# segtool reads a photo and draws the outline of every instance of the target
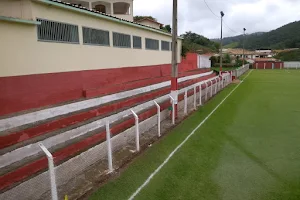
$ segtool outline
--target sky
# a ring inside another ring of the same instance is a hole
[[[225,12],[223,31],[223,37],[227,37],[242,34],[244,28],[246,28],[246,34],[257,32],[266,32],[280,27],[288,23],[300,20],[300,0],[206,0],[206,2],[212,11],[207,7],[204,0],[178,0],[178,30],[179,34],[191,31],[209,38],[220,38],[220,11]],[[160,23],[167,24],[172,24],[172,0],[134,0],[133,15],[150,15],[156,18]]]

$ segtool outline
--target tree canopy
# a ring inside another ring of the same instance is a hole
[[[212,41],[205,37],[196,33],[190,31],[183,34],[180,36],[183,37],[183,45],[182,43],[183,49],[187,52],[196,52],[200,50],[202,50],[203,53],[210,52],[218,52],[219,48],[220,48],[220,44],[216,42]]]
[[[157,19],[151,16],[135,16],[133,17],[134,21],[138,21],[145,18],[148,18],[152,20],[157,22]]]

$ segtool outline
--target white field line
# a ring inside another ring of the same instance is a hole
[[[153,172],[139,188],[129,197],[129,200],[133,200],[139,193],[151,180],[162,168],[173,156],[186,142],[211,116],[224,102],[241,84],[243,82],[240,82],[222,101],[217,105],[215,109],[211,111],[211,112],[196,128],[177,146],[169,155],[159,167]],[[242,80],[244,80],[251,74],[252,70],[251,70],[247,76]]]

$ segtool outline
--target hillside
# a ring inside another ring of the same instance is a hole
[[[281,60],[282,61],[300,61],[300,49],[298,49],[296,50],[290,51],[278,53],[275,57],[276,58]]]
[[[245,36],[245,48],[254,50],[255,49],[262,49],[264,48],[269,49],[273,49],[296,48],[300,48],[300,21],[296,21],[291,23],[290,23],[283,26],[279,28],[266,33],[260,32],[255,33],[251,34]],[[223,44],[230,47],[234,46],[234,47],[238,48],[242,47],[243,42],[243,35],[239,35],[237,36],[224,38],[223,40]],[[218,41],[219,43],[219,40],[215,40],[213,41]]]

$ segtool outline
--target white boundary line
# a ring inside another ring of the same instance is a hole
[[[210,114],[194,129],[185,139],[185,140],[180,143],[169,155],[159,167],[153,172],[139,188],[130,196],[128,200],[133,200],[139,193],[151,180],[161,169],[171,158],[183,145],[203,124],[207,121],[210,117],[224,102],[240,85],[243,82],[240,82],[222,101],[218,104],[214,110],[212,110]],[[243,80],[244,80],[250,75],[253,70],[251,70],[248,74]]]

